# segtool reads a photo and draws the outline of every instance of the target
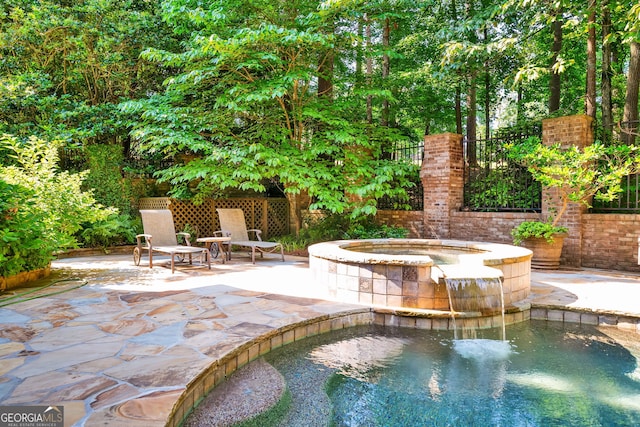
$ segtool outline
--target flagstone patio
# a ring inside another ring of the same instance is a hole
[[[52,276],[33,285],[55,284],[50,287],[16,297],[29,289],[20,289],[0,295],[0,405],[64,405],[66,425],[162,426],[178,424],[189,409],[205,394],[208,387],[222,380],[237,368],[271,349],[307,336],[360,323],[371,322],[375,315],[370,307],[330,301],[325,290],[313,285],[306,258],[288,257],[284,263],[274,256],[251,264],[250,258],[236,255],[231,262],[214,264],[211,270],[197,265],[177,268],[175,275],[167,267],[135,267],[129,254],[62,259],[54,262]],[[532,273],[531,317],[603,325],[640,334],[640,276],[599,270],[564,270]]]

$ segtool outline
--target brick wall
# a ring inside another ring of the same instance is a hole
[[[638,263],[638,239],[640,235],[640,215],[634,214],[583,214],[582,235],[581,265],[584,267],[610,269],[640,272],[640,267]]]
[[[638,261],[638,239],[640,235],[640,215],[630,214],[583,214],[582,219],[582,234],[579,256],[582,267],[608,269],[636,272],[640,272]],[[511,229],[521,222],[539,219],[539,215],[534,213],[477,212],[452,211],[450,225],[451,239],[512,244]],[[444,238],[439,235],[433,235],[431,230],[423,231],[422,217],[424,213],[416,211],[378,211],[377,221],[381,223],[408,228],[410,232],[410,238]],[[433,230],[436,234],[439,230]]]
[[[542,120],[542,143],[548,146],[558,142],[564,147],[575,146],[581,149],[593,143],[593,119],[585,115],[575,115]],[[587,207],[581,204],[570,203],[559,224],[567,227],[569,231],[568,237],[564,240],[561,263],[565,265],[576,266],[582,265],[583,227],[583,216],[587,211]],[[557,189],[544,188],[542,198],[542,219],[550,216],[552,206],[560,207]]]
[[[463,200],[463,187],[464,183],[463,168],[462,135],[447,133],[436,135],[425,135],[423,163],[420,174],[424,190],[425,230],[438,230],[439,238],[450,238],[450,213],[461,208]]]
[[[421,171],[421,177],[424,189],[424,212],[379,211],[378,219],[381,223],[403,226],[411,230],[411,237],[451,239],[503,243],[512,243],[511,229],[521,222],[546,218],[549,214],[549,198],[554,196],[548,189],[543,189],[543,200],[542,213],[467,212],[461,211],[463,202],[463,176],[462,135],[446,134],[425,136],[425,155]],[[640,234],[640,215],[600,214],[589,214],[583,206],[572,204],[563,217],[562,224],[570,228],[570,236],[565,241],[562,260],[564,266],[588,267],[640,272],[638,261],[638,238]],[[543,143],[548,144],[559,142],[564,145],[571,144],[582,147],[593,142],[592,119],[584,115],[577,115],[543,120]],[[419,224],[421,215],[424,221],[421,228]]]
[[[542,143],[548,145],[559,142],[564,147],[572,145],[583,147],[594,140],[592,123],[593,119],[585,115],[575,115],[556,118],[552,118],[543,120],[543,128]]]
[[[376,221],[380,224],[384,224],[390,226],[403,227],[409,230],[408,238],[432,238],[424,232],[424,211],[407,211],[385,210],[378,210],[376,217]]]
[[[539,215],[534,213],[478,212],[467,212],[453,211],[451,214],[451,238],[457,240],[464,240],[512,244],[513,240],[510,231],[520,223],[526,221],[531,221],[539,219]]]

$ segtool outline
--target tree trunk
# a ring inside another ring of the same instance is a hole
[[[603,40],[602,53],[602,66],[601,81],[602,103],[601,107],[602,115],[602,124],[604,132],[603,138],[608,143],[611,139],[613,122],[612,103],[612,87],[611,80],[612,76],[611,59],[611,46],[607,39],[610,33],[611,27],[611,17],[610,13],[609,0],[602,0],[602,8],[603,12],[602,25],[602,36]]]
[[[318,67],[318,86],[317,93],[318,97],[325,97],[331,99],[333,94],[333,86],[334,56],[334,50],[330,50],[321,55]]]
[[[305,191],[301,191],[300,193],[296,194],[285,192],[287,200],[289,204],[290,226],[292,229],[291,231],[298,237],[302,226],[302,221],[303,211],[308,209],[310,203],[310,199],[308,195]]]
[[[387,52],[390,45],[390,20],[387,16],[384,21],[382,41],[384,51],[382,61],[382,86],[387,89],[389,88],[388,82],[390,73],[390,58]],[[388,127],[390,123],[390,107],[388,99],[385,98],[382,103],[381,126]],[[387,140],[385,139],[381,148],[381,157],[384,159],[391,159],[392,155],[392,141]]]
[[[358,40],[357,44],[358,44],[356,55],[355,74],[355,83],[357,88],[361,88],[363,81],[363,46],[361,40],[365,39],[364,38],[364,26],[362,20],[358,20],[358,31],[357,29]]]
[[[555,70],[555,65],[562,48],[562,40],[563,34],[562,27],[563,23],[562,18],[562,10],[558,9],[556,16],[556,18],[552,24],[553,33],[552,56],[550,71],[550,82],[549,113],[554,113],[560,109],[561,91],[561,74]]]
[[[476,166],[477,162],[476,149],[477,127],[476,119],[477,120],[476,78],[477,73],[475,70],[470,73],[468,80],[469,81],[467,93],[467,127],[466,131],[467,145],[467,158],[470,166]]]
[[[366,78],[367,86],[370,88],[372,84],[373,70],[373,61],[370,50],[372,37],[370,19],[369,21],[368,15],[365,15],[365,27],[366,59]],[[372,100],[372,95],[368,95],[366,101],[366,110],[367,123],[372,126],[373,123]]]
[[[390,21],[388,17],[386,17],[384,23],[382,42],[384,51],[382,61],[382,72],[383,86],[387,82],[390,72],[390,59],[387,50],[390,44]],[[389,102],[387,99],[383,99],[382,110],[381,125],[385,127],[389,125]]]
[[[491,98],[490,94],[491,86],[491,82],[489,62],[487,59],[484,63],[485,70],[484,75],[484,91],[485,89],[484,100],[485,138],[489,140],[490,134],[490,110]],[[483,33],[485,44],[488,44],[489,40],[488,32],[486,26]]]
[[[456,134],[463,135],[462,116],[462,106],[460,81],[458,79],[458,83],[456,84],[455,101],[456,130]],[[451,0],[450,10],[452,22],[456,22],[458,18],[457,17],[457,5],[455,0]]]
[[[490,82],[490,74],[487,72],[485,72],[485,95],[484,104],[485,126],[485,138],[488,139],[490,138],[490,91],[491,87]],[[484,65],[487,66],[489,65]]]
[[[461,98],[462,98],[460,85],[458,84],[455,91],[455,111],[456,129],[456,133],[460,135],[464,134],[463,133],[462,118],[462,102]]]
[[[523,98],[523,91],[521,82],[518,82],[517,93],[516,114],[516,123],[520,123],[521,119],[522,100]]]
[[[587,47],[587,63],[586,86],[585,109],[585,114],[593,118],[595,123],[596,115],[596,0],[589,0],[588,30]]]
[[[635,137],[638,132],[638,103],[640,79],[640,43],[636,42],[631,42],[630,47],[629,69],[627,77],[627,84],[625,102],[623,116],[623,122],[629,123],[630,129],[623,136],[623,140],[632,145],[635,141]]]

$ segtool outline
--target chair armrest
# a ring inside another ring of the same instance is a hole
[[[182,236],[184,239],[186,246],[191,246],[190,237],[191,236],[190,233],[184,232],[177,232],[176,235],[178,236]]]
[[[214,231],[213,234],[214,237],[230,237],[231,235],[231,233],[226,231],[218,230],[219,231]]]
[[[139,234],[137,235],[136,236],[137,246],[142,247],[143,242],[144,244],[145,242],[150,249],[152,246],[152,235],[148,234]]]
[[[258,229],[249,229],[246,231],[250,232],[254,232],[258,241],[262,241],[261,235],[262,231]]]

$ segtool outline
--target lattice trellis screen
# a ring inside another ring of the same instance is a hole
[[[164,197],[156,197],[152,198],[142,198],[138,200],[138,209],[167,209],[171,203],[171,199]]]
[[[186,224],[197,231],[197,237],[213,236],[213,232],[220,229],[216,208],[239,208],[243,210],[248,229],[262,229],[263,238],[267,239],[273,236],[285,235],[289,233],[289,214],[288,203],[286,199],[268,198],[209,199],[197,207],[191,202],[165,198],[144,198],[139,200],[139,209],[164,209],[168,207],[172,212],[177,230],[184,230]]]

